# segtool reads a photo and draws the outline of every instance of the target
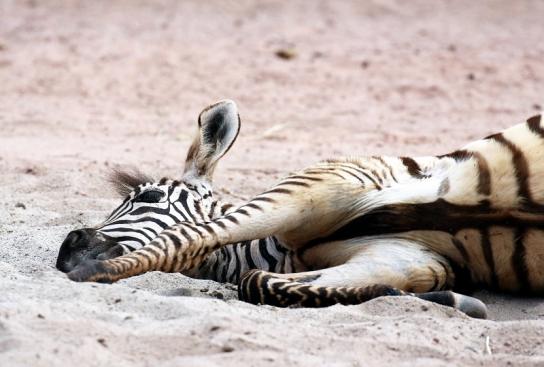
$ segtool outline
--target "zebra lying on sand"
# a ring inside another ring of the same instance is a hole
[[[199,132],[188,153],[182,181],[162,180],[158,182],[119,174],[118,181],[130,194],[104,223],[94,228],[70,232],[60,249],[57,265],[71,280],[109,282],[150,271],[181,272],[191,276],[238,282],[240,299],[256,304],[317,307],[338,303],[354,304],[383,295],[409,295],[455,307],[474,317],[486,317],[486,306],[474,298],[449,291],[473,286],[530,294],[542,294],[544,289],[544,134],[541,116],[532,117],[527,122],[470,144],[461,150],[441,156],[416,158],[382,156],[329,160],[288,176],[277,185],[234,210],[229,210],[212,199],[211,180],[215,166],[237,138],[240,124],[236,106],[232,101],[222,101],[205,109],[198,118]]]

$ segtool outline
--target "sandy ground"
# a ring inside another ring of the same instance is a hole
[[[218,193],[237,202],[269,186],[284,173],[330,156],[377,154],[442,154],[471,140],[519,122],[542,109],[544,90],[544,3],[539,1],[432,1],[369,1],[363,2],[277,1],[153,1],[0,1],[0,275],[0,366],[104,365],[125,366],[357,366],[544,365],[544,300],[520,299],[486,293],[478,294],[490,307],[491,321],[472,320],[453,310],[411,299],[381,298],[359,306],[336,306],[320,310],[258,307],[236,301],[233,287],[171,274],[152,273],[111,285],[73,284],[53,267],[62,238],[73,228],[96,224],[120,201],[103,179],[113,165],[133,165],[158,176],[179,176],[200,108],[221,98],[231,98],[238,103],[243,123],[241,136],[216,173]],[[275,56],[280,49],[295,57],[288,59]]]

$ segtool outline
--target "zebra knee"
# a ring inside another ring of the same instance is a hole
[[[264,301],[260,291],[261,287],[265,286],[261,278],[263,271],[255,269],[251,269],[242,274],[239,281],[238,288],[238,296],[240,300],[249,303],[257,305],[264,304]]]

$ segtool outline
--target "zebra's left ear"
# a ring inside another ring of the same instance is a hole
[[[203,178],[211,181],[215,167],[220,158],[228,151],[236,139],[238,135],[240,127],[240,120],[236,104],[230,100],[222,100],[204,109],[200,114],[198,120],[198,133],[189,149],[185,164],[184,179],[199,179]]]

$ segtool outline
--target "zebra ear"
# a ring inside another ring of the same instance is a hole
[[[240,127],[240,120],[236,104],[230,100],[222,100],[204,109],[200,114],[198,120],[198,133],[189,149],[185,164],[184,179],[199,178],[204,178],[211,181],[215,167],[220,158],[228,151],[236,139],[238,135]]]

